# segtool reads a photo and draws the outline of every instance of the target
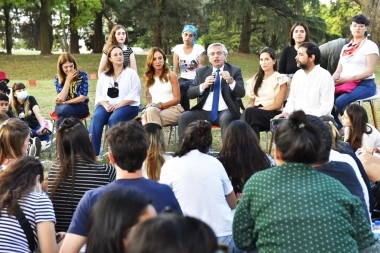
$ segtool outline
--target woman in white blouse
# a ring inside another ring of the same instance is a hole
[[[252,78],[247,81],[248,84],[246,89],[250,99],[249,103],[247,106],[240,119],[246,121],[251,127],[260,139],[260,131],[270,130],[270,120],[282,112],[280,111],[286,98],[288,78],[285,74],[281,74],[276,71],[277,67],[277,63],[275,51],[272,48],[266,47],[260,51],[259,57],[260,67],[258,73]]]
[[[135,71],[125,65],[123,61],[123,52],[120,47],[113,45],[108,51],[108,60],[106,70],[99,77],[97,85],[95,103],[95,110],[91,122],[90,129],[90,133],[92,136],[92,144],[97,155],[99,155],[103,128],[107,123],[111,127],[122,121],[127,121],[132,119],[137,116],[140,103],[141,89],[140,79]]]

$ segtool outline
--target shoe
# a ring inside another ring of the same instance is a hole
[[[41,147],[41,142],[39,138],[37,137],[35,137],[31,139],[31,144],[30,149],[29,156],[40,157]]]
[[[33,145],[31,143],[27,152],[27,155],[33,157],[35,157],[36,153],[36,147]]]
[[[42,152],[50,148],[51,144],[51,141],[41,141],[41,152]]]

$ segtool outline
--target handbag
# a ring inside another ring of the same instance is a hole
[[[355,81],[351,81],[338,85],[339,86],[335,86],[335,94],[339,94],[348,93],[352,92],[357,86],[358,84],[361,80],[353,80]]]
[[[24,233],[26,236],[28,242],[29,248],[31,252],[34,252],[36,248],[36,242],[35,244],[34,234],[29,222],[26,217],[18,203],[17,202],[16,208],[16,212],[15,216],[24,232]]]

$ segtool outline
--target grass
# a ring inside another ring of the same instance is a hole
[[[32,55],[2,55],[2,65],[0,69],[5,72],[10,80],[9,86],[16,82],[22,82],[27,85],[28,79],[33,78],[37,79],[37,86],[28,88],[28,93],[36,97],[44,117],[49,119],[49,113],[54,110],[54,99],[56,95],[53,79],[56,73],[58,55],[54,54],[48,56]],[[259,65],[257,55],[249,55],[237,53],[232,53],[228,55],[228,62],[241,68],[244,80],[251,78],[257,72]],[[100,54],[82,54],[78,55],[74,55],[77,61],[79,69],[85,70],[88,74],[97,73],[98,66],[101,56]],[[89,80],[90,113],[94,111],[94,101],[96,86],[96,80]],[[144,72],[146,57],[145,55],[136,55],[139,76],[142,77]],[[220,136],[220,130],[216,129],[214,131],[214,151],[220,150],[221,145]],[[380,62],[376,70],[377,81],[380,81]],[[145,89],[143,88],[141,99],[142,104],[145,104]],[[264,139],[264,134],[261,139],[263,147],[265,147]],[[243,100],[244,104],[248,103],[248,99],[246,96]],[[366,107],[369,114],[370,121],[372,121],[370,110]],[[172,56],[168,56],[170,64],[172,60]],[[376,110],[379,116],[379,109],[377,105]],[[192,100],[192,105],[196,104],[195,100]],[[169,150],[173,151],[175,149],[171,146]]]

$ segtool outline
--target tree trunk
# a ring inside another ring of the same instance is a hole
[[[41,3],[40,12],[40,47],[41,55],[46,55],[51,54],[50,37],[50,30],[51,28],[49,22],[49,0],[41,0],[40,3]]]
[[[157,9],[159,9],[159,13],[157,18],[156,20],[156,24],[154,28],[154,46],[162,48],[162,38],[163,20],[163,4],[164,0],[157,0]]]
[[[379,46],[380,40],[380,1],[378,0],[356,0],[354,1],[361,5],[361,9],[362,11],[365,16],[370,19],[370,24],[368,33],[372,36],[369,38]]]
[[[246,10],[244,13],[243,21],[240,37],[239,52],[242,53],[249,54],[250,52],[250,41],[252,30],[252,22],[251,17],[252,19],[252,14],[251,10]]]
[[[77,17],[77,15],[78,11],[76,6],[71,2],[70,3],[70,53],[75,54],[79,54],[79,36],[76,25],[75,24],[75,17]]]
[[[96,14],[96,18],[94,24],[93,48],[93,53],[102,53],[103,47],[105,42],[103,33],[102,12],[100,12]]]
[[[12,10],[12,5],[10,4],[5,4],[4,7],[5,28],[6,42],[6,48],[7,54],[12,54],[12,45],[13,47],[12,38],[12,28],[10,14],[11,8]]]

